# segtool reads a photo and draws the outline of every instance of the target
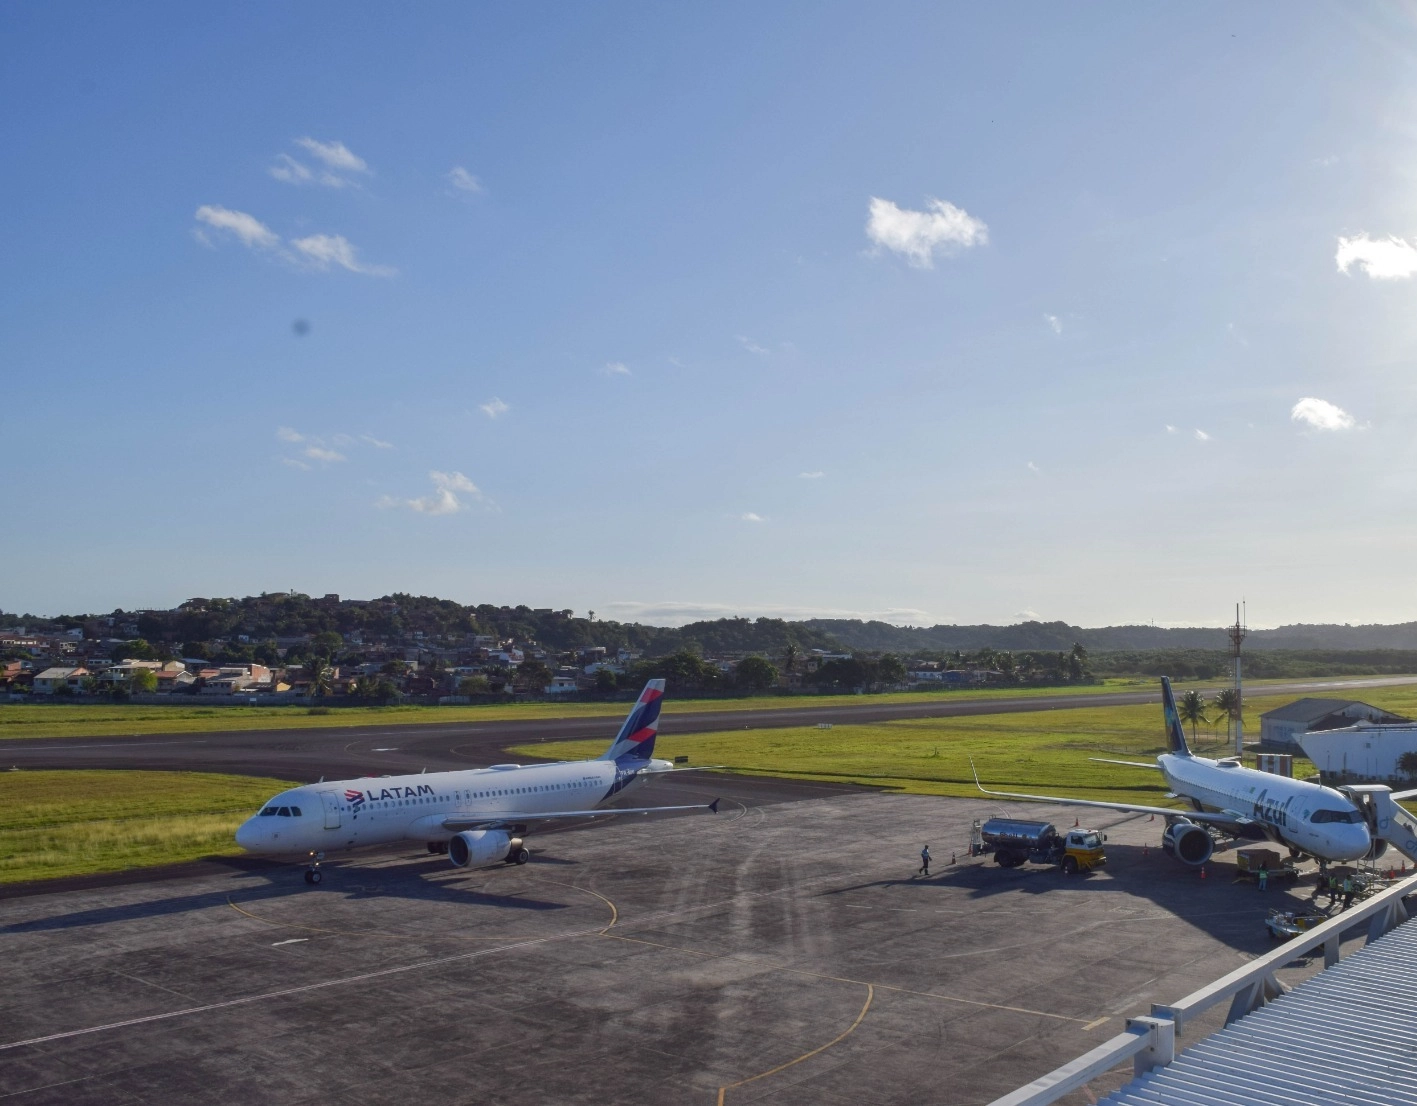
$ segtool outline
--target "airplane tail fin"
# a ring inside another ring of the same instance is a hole
[[[1171,753],[1181,756],[1191,756],[1190,752],[1176,705],[1169,677],[1162,677],[1163,707],[1169,749]]]
[[[663,679],[649,680],[622,726],[615,740],[600,760],[649,760],[652,756],[665,684]]]

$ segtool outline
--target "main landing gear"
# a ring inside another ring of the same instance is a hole
[[[323,875],[320,869],[320,863],[324,858],[324,853],[312,851],[309,855],[310,861],[304,873],[304,878],[307,884],[315,885],[322,882]]]
[[[524,865],[528,863],[531,858],[531,851],[524,844],[523,840],[519,837],[515,837],[510,840],[508,853],[504,859],[504,863],[509,864]]]

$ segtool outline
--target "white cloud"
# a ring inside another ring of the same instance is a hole
[[[1196,440],[1203,442],[1209,441],[1211,437],[1208,433],[1201,429],[1198,428],[1194,430],[1194,436]]]
[[[824,471],[815,470],[813,471],[804,471],[799,473],[799,478],[803,479],[812,480],[821,479],[826,475]]]
[[[279,245],[281,238],[253,216],[249,214],[215,205],[203,205],[196,210],[195,219],[217,230],[232,233],[248,248],[272,249]]]
[[[509,411],[511,409],[510,405],[494,396],[489,402],[479,405],[479,409],[485,413],[490,419],[495,419]]]
[[[960,250],[988,243],[988,229],[985,223],[950,203],[932,198],[927,201],[928,211],[904,210],[891,201],[871,196],[866,233],[874,244],[902,255],[912,267],[931,268],[936,253],[947,256]]]
[[[292,428],[282,426],[277,429],[276,434],[277,438],[282,441],[292,443],[297,443],[305,440],[304,436]]]
[[[606,608],[617,620],[644,622],[655,625],[680,626],[690,622],[728,617],[766,617],[788,619],[831,618],[856,618],[866,620],[877,620],[899,625],[931,625],[954,620],[912,608],[849,609],[786,605],[776,606],[762,606],[747,604],[666,601],[654,603],[635,601],[617,601],[606,604]]]
[[[391,442],[381,440],[369,435],[360,435],[361,440],[375,448],[385,450],[395,448]]]
[[[1174,434],[1178,433],[1178,428],[1175,426],[1170,424],[1166,424],[1165,429],[1166,433],[1174,435]]]
[[[626,376],[631,375],[631,371],[628,366],[621,362],[607,362],[600,371],[603,375],[610,376],[622,375]]]
[[[343,462],[347,460],[346,456],[334,450],[324,448],[317,445],[310,445],[303,452],[305,456],[323,463]]]
[[[1337,406],[1327,401],[1312,397],[1306,397],[1299,400],[1291,410],[1291,419],[1296,422],[1302,422],[1316,429],[1326,431],[1340,431],[1354,428],[1356,421],[1353,416]]]
[[[1015,618],[1023,622],[1035,622],[1041,620],[1038,612],[1026,609],[1015,613]]]
[[[298,185],[313,182],[314,176],[309,168],[289,155],[283,153],[277,156],[276,164],[269,167],[268,172],[271,177],[284,182]]]
[[[474,195],[482,193],[484,189],[478,177],[461,166],[456,166],[446,174],[446,178],[454,189],[465,194]]]
[[[1059,316],[1051,314],[1045,313],[1043,317],[1055,334],[1061,334],[1063,329],[1063,325]]]
[[[485,502],[485,497],[472,481],[460,472],[441,472],[433,469],[429,474],[435,489],[432,495],[410,499],[399,499],[385,495],[376,502],[376,506],[384,509],[406,507],[416,512],[437,516],[452,514],[466,509],[466,505],[459,495],[477,502]]]
[[[742,521],[754,523],[761,523],[766,521],[764,517],[752,512],[746,512],[739,516]]]
[[[1364,233],[1351,238],[1339,238],[1335,260],[1339,271],[1346,274],[1355,263],[1372,279],[1383,280],[1407,279],[1417,273],[1417,250],[1409,241],[1393,236],[1383,239],[1375,239]]]
[[[1040,468],[1031,460],[1026,463],[1026,467],[1031,471],[1035,473],[1041,472]]]
[[[322,142],[310,137],[303,137],[294,141],[331,169],[350,172],[369,173],[368,164],[352,152],[341,142]]]
[[[313,266],[323,271],[328,269],[333,264],[355,273],[377,276],[393,276],[398,270],[387,266],[365,264],[358,259],[356,249],[344,236],[318,234],[294,240],[289,243]]]
[[[770,356],[770,350],[758,344],[748,337],[740,335],[736,338],[744,349],[757,356]]]
[[[286,457],[288,458],[281,458],[282,463],[288,466],[302,470],[309,471],[311,466],[299,460]]]

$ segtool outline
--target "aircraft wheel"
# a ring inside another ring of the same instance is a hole
[[[312,869],[305,872],[304,877],[306,882],[313,885],[321,883],[323,877],[321,872],[317,869]]]
[[[1062,868],[1065,874],[1072,875],[1077,873],[1079,867],[1076,859],[1071,856],[1067,856],[1063,859]]]
[[[520,865],[524,865],[528,863],[531,858],[531,853],[528,848],[522,847],[515,852],[512,858],[515,864]]]

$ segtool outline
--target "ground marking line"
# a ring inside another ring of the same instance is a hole
[[[731,1084],[721,1086],[718,1091],[717,1104],[723,1106],[727,1090],[735,1088],[775,1074],[824,1052],[850,1035],[863,1021],[873,1001],[874,991],[872,985],[866,983],[867,991],[866,1000],[855,1020],[846,1030],[830,1041],[781,1065]]]
[[[1083,1026],[1083,1031],[1089,1031],[1100,1026],[1110,1020],[1110,1016],[1102,1016]]]
[[[199,741],[175,740],[171,741],[126,742],[115,742],[100,744],[88,744],[84,745],[68,744],[37,746],[0,746],[16,752],[49,752],[57,750],[103,748],[116,747],[140,747],[158,745],[174,745],[205,744],[205,740]]]
[[[310,938],[291,938],[277,942],[272,943],[271,947],[279,947],[295,943],[308,942]]]
[[[174,990],[157,983],[108,967],[106,971],[117,976],[163,991],[189,1002],[192,996]]]
[[[60,1086],[69,1085],[90,1080],[97,1077],[90,1075],[41,1086],[14,1091],[0,1094],[0,1098],[9,1098],[32,1093]]]
[[[889,984],[875,983],[796,968],[728,953],[707,952],[643,939],[602,932],[603,936],[622,941],[641,944],[709,959],[725,959],[775,971],[829,981],[872,987],[891,992],[931,998],[956,1003],[1079,1023],[1085,1019],[1025,1008],[993,1003],[930,992],[923,992]]]

